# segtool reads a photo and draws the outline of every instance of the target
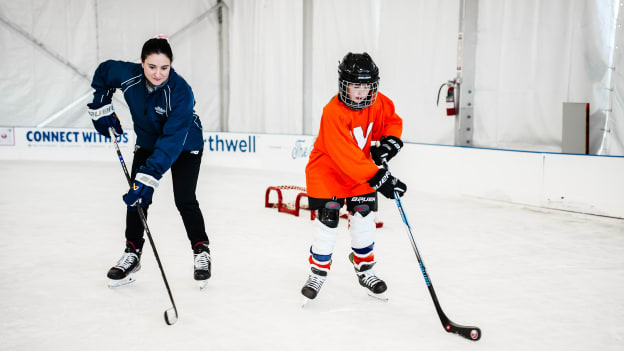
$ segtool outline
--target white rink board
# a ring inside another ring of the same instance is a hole
[[[406,144],[404,149],[391,164],[393,174],[407,182],[409,188],[434,194],[451,195],[462,195],[526,205],[614,217],[624,218],[624,206],[622,202],[624,195],[624,157],[526,152],[418,144]]]
[[[624,157],[605,157],[601,156],[527,152],[406,143],[404,149],[390,164],[392,173],[408,184],[408,188],[443,195],[463,195],[526,205],[615,217],[624,218],[624,207],[621,203],[624,196]],[[309,154],[313,146],[315,136],[238,133],[205,132],[204,165],[209,166],[281,171],[303,175]],[[0,160],[118,161],[111,142],[92,129],[0,127]],[[126,162],[131,163],[135,136],[133,132],[129,132],[118,138]]]

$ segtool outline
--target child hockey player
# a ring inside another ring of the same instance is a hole
[[[173,54],[167,38],[159,35],[145,42],[141,52],[141,64],[109,60],[100,64],[94,74],[92,86],[95,90],[93,101],[88,104],[88,112],[97,131],[108,138],[110,127],[115,133],[109,137],[121,135],[123,131],[112,104],[112,97],[115,89],[121,89],[130,110],[137,137],[131,175],[133,182],[128,192],[122,197],[127,207],[125,236],[126,240],[125,251],[117,263],[108,272],[109,286],[114,287],[132,282],[134,273],[140,269],[140,259],[144,241],[144,229],[136,207],[141,206],[146,215],[154,190],[158,188],[159,181],[165,172],[171,168],[175,204],[181,215],[194,255],[194,277],[202,289],[211,275],[211,260],[204,220],[195,195],[204,144],[200,119],[194,112],[195,101],[191,88],[184,79],[171,68]]]
[[[317,210],[309,259],[311,273],[301,292],[308,299],[315,299],[329,272],[337,234],[341,208],[346,203],[349,219],[352,251],[348,256],[354,267],[360,285],[366,288],[371,296],[385,299],[386,283],[377,277],[372,268],[376,263],[373,251],[376,225],[373,212],[377,212],[377,191],[388,198],[393,198],[395,191],[401,196],[406,192],[406,185],[393,176],[386,169],[377,167],[395,156],[404,144],[400,139],[402,131],[402,120],[395,112],[393,102],[378,91],[379,76],[378,68],[367,53],[358,54],[348,53],[339,64],[338,94],[324,108],[318,136],[306,167],[306,183],[310,210]],[[370,146],[373,140],[381,141],[379,146]]]

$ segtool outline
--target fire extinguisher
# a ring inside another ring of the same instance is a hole
[[[438,91],[437,101],[436,105],[439,105],[439,100],[441,91],[444,86],[447,86],[446,105],[446,116],[455,116],[456,114],[455,94],[454,90],[456,85],[456,80],[452,80],[442,84]]]

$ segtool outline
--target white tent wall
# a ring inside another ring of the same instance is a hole
[[[85,106],[90,97],[80,100],[91,90],[90,81],[94,70],[101,61],[112,59],[139,62],[142,44],[153,35],[162,33],[171,35],[183,28],[198,16],[214,6],[217,1],[185,1],[183,6],[171,1],[156,0],[119,1],[86,1],[80,0],[54,1],[36,0],[27,2],[2,0],[0,4],[0,15],[3,20],[0,26],[0,59],[7,68],[0,73],[1,104],[0,125],[27,126],[38,125],[74,102],[74,106],[46,125],[50,127],[91,127]],[[196,108],[207,130],[219,130],[219,76],[216,14],[213,14],[170,39],[174,54],[173,68],[191,84],[197,101]],[[131,119],[120,92],[116,92],[114,103],[123,126],[131,126]],[[76,67],[83,77],[61,61]],[[10,27],[7,22],[17,27]]]
[[[562,102],[590,102],[591,153],[596,153],[599,148],[605,112],[609,109],[609,90],[613,85],[608,79],[610,63],[609,56],[613,49],[613,39],[618,1],[577,0],[541,1],[479,0],[475,108],[474,145],[484,147],[557,152],[561,152]],[[613,142],[609,155],[624,155],[624,150],[618,140],[624,131],[612,128],[610,138]],[[622,110],[614,110],[611,118],[622,116]]]
[[[381,91],[394,100],[397,112],[405,121],[404,140],[423,143],[454,144],[454,120],[444,115],[444,106],[434,106],[438,86],[456,75],[459,0],[336,0],[231,0],[225,2],[229,9],[229,97],[227,129],[220,123],[218,26],[216,14],[212,14],[171,39],[175,57],[173,67],[189,81],[195,93],[198,112],[207,131],[223,129],[238,132],[294,133],[316,134],[323,107],[336,92],[338,62],[346,52],[369,52],[380,67]],[[562,102],[589,102],[591,107],[591,151],[612,155],[624,155],[623,137],[622,76],[616,68],[622,64],[622,55],[615,48],[623,39],[615,22],[620,0],[571,0],[543,1],[479,0],[475,77],[474,146],[553,152],[561,152]],[[0,75],[0,125],[34,126],[40,123],[89,92],[89,81],[49,54],[54,53],[90,77],[98,62],[109,58],[137,61],[141,43],[156,33],[173,34],[215,5],[217,0],[186,1],[182,4],[165,1],[20,1],[0,0],[0,58],[7,68]],[[312,1],[312,46],[310,62],[312,74],[311,96],[303,97],[303,1]],[[79,102],[47,126],[89,127],[90,123],[84,113],[84,102]],[[130,126],[128,114],[119,98],[115,102],[125,126]],[[311,121],[303,121],[303,99],[309,99]],[[48,51],[34,45],[27,36],[43,44]],[[17,26],[26,36],[7,24],[5,20]],[[602,142],[603,129],[609,131]]]
[[[610,109],[608,88],[618,84],[618,74],[611,83],[606,78],[609,71],[609,55],[614,49],[612,38],[615,32],[616,2],[598,0],[556,1],[480,1],[479,6],[479,20],[477,47],[475,122],[475,146],[553,152],[561,152],[562,102],[589,102],[591,107],[591,152],[598,152],[605,112]],[[370,53],[380,67],[381,90],[394,100],[398,114],[405,119],[404,139],[424,143],[453,144],[454,120],[444,116],[444,106],[435,107],[435,96],[438,85],[455,76],[457,49],[457,20],[459,16],[459,1],[342,0],[338,1],[313,1],[312,50],[312,135],[318,130],[323,107],[337,91],[337,62],[349,51]],[[302,132],[297,122],[301,116],[297,108],[276,128],[263,119],[285,117],[258,114],[261,109],[232,104],[230,117],[251,121],[249,125],[263,127],[246,130],[258,132]],[[616,89],[607,142],[611,145],[606,154],[623,155],[621,118],[623,111],[617,106],[619,93]],[[261,41],[269,39],[265,35],[248,36],[253,42],[233,43],[256,55],[263,56],[266,49]],[[297,81],[301,75],[299,61],[295,61],[290,81],[282,90],[285,94],[300,96],[302,89]],[[251,84],[249,74],[240,82],[232,81],[232,87],[245,85],[279,87],[278,80],[283,79],[282,71],[261,78],[276,81]],[[254,101],[258,94],[275,94],[248,89],[248,94],[232,88],[237,101]],[[300,53],[300,40],[280,42],[279,47],[295,57]],[[234,1],[239,12],[243,5],[256,7],[256,11],[267,11],[267,5],[275,2]],[[299,1],[291,4],[292,16],[286,20],[299,19]],[[240,27],[245,26],[241,18],[235,16],[234,22]],[[262,60],[245,63],[256,66],[259,61],[272,66],[270,61]],[[292,100],[276,99],[277,104],[290,104]],[[299,30],[296,24],[287,28],[293,32]],[[245,110],[249,117],[234,116]],[[233,76],[238,65],[232,64]],[[283,128],[295,124],[294,129]]]
[[[2,93],[0,125],[36,125],[77,98],[89,91],[86,75],[95,60],[95,55],[87,55],[95,53],[95,42],[89,38],[93,32],[91,21],[93,14],[91,3],[80,1],[63,1],[60,12],[56,2],[40,1],[1,1],[0,6],[0,15],[45,46],[38,46],[15,29],[7,26],[4,22],[0,26],[0,60],[5,68],[0,74],[0,89]],[[59,57],[72,63],[77,70],[86,76],[82,77],[49,53],[55,53]]]
[[[198,17],[215,6],[216,0],[203,0],[184,1],[183,6],[176,2],[161,0],[138,0],[130,1],[114,0],[114,1],[97,1],[98,8],[100,47],[99,60],[113,59],[139,62],[141,48],[144,41],[157,34],[169,35],[174,57],[172,66],[192,87],[196,102],[195,110],[199,115],[206,130],[219,130],[219,58],[217,33],[218,27],[216,12],[178,33],[181,29],[190,24]]]
[[[380,91],[394,101],[397,114],[404,119],[403,139],[428,143],[453,144],[453,119],[444,115],[444,100],[438,108],[435,100],[438,87],[445,81],[454,77],[456,67],[457,27],[459,2],[455,0],[431,1],[387,0],[347,1],[314,1],[313,48],[313,127],[315,133],[318,129],[323,107],[337,91],[337,65],[347,52],[369,52],[380,69]]]
[[[303,14],[302,1],[282,0],[233,0],[231,6],[231,42],[230,67],[231,89],[229,113],[229,131],[237,132],[302,133],[302,18]]]

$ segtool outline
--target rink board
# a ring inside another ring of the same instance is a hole
[[[422,144],[406,143],[404,149],[391,164],[393,173],[407,183],[409,188],[432,193],[470,196],[541,207],[614,217],[624,218],[624,207],[621,200],[624,196],[624,157],[548,153],[485,149]],[[270,134],[206,132],[203,163],[208,165],[252,169],[270,169],[303,174],[315,137],[306,135],[280,135]],[[0,160],[30,160],[117,161],[111,140],[100,136],[92,129],[0,127]],[[130,161],[135,139],[135,134],[130,131],[117,139],[126,159]]]

